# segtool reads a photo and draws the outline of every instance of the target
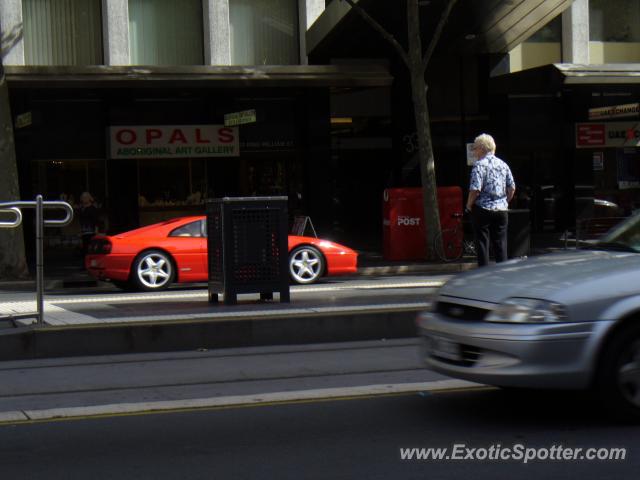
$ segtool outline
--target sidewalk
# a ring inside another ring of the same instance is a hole
[[[453,274],[475,268],[475,259],[463,259],[453,262],[401,261],[390,261],[383,258],[381,253],[375,252],[361,252],[358,259],[358,276],[368,277],[375,276],[385,276],[409,274]],[[49,256],[45,255],[44,264],[45,290],[50,291],[71,288],[96,287],[100,285],[82,266],[79,258],[67,256]],[[19,281],[0,281],[0,291],[35,291],[35,266],[30,266],[31,279]]]
[[[414,320],[417,313],[428,307],[428,291],[442,284],[448,276],[477,267],[472,259],[448,263],[412,262],[396,262],[385,260],[377,252],[361,252],[358,273],[346,286],[330,278],[319,284],[303,288],[292,286],[292,303],[260,302],[249,298],[232,307],[208,304],[206,290],[200,284],[196,291],[178,287],[162,292],[136,294],[121,292],[105,283],[99,284],[84,271],[78,258],[45,257],[45,325],[34,324],[32,319],[12,320],[12,316],[35,312],[35,281],[13,282],[0,282],[0,317],[4,316],[0,330],[0,360],[119,353],[164,351],[200,348],[229,348],[233,347],[412,337],[416,335]],[[559,249],[552,245],[532,250],[533,254],[545,253]],[[402,279],[414,275],[413,284]],[[369,280],[375,286],[362,285]],[[343,291],[351,292],[346,300]]]
[[[429,262],[421,260],[411,261],[392,261],[384,259],[379,244],[369,244],[363,242],[359,251],[358,266],[358,276],[366,277],[411,274],[453,274],[475,268],[476,264],[474,258],[466,258],[453,262],[445,262],[437,261]],[[57,290],[67,288],[95,287],[99,285],[84,269],[81,258],[76,254],[71,253],[64,255],[57,254],[53,255],[45,251],[44,262],[45,290]],[[535,234],[531,236],[529,256],[540,255],[560,250],[566,247],[561,234],[556,232]],[[35,291],[35,266],[30,264],[31,279],[17,282],[0,281],[0,291]]]

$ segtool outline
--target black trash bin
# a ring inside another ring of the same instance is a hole
[[[508,212],[508,222],[507,245],[508,258],[515,258],[528,256],[530,251],[530,238],[531,234],[530,213],[530,209],[510,209]]]
[[[261,299],[273,299],[273,292],[279,292],[281,302],[289,302],[290,298],[288,270],[288,229],[287,196],[278,197],[228,197],[207,200],[208,263],[209,281],[208,285],[209,299],[211,303],[218,303],[218,294],[223,294],[224,304],[237,304],[237,293],[260,293]]]

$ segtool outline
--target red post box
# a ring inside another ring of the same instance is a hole
[[[422,188],[393,188],[384,190],[383,199],[383,257],[388,260],[423,260],[426,256],[426,242],[425,238],[426,230],[422,200]],[[462,213],[462,189],[456,185],[451,187],[439,187],[437,192],[441,225],[442,229],[453,228],[458,219],[453,216],[454,213]]]

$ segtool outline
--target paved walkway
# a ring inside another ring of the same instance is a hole
[[[120,323],[155,323],[203,320],[225,320],[319,315],[358,314],[422,309],[428,305],[424,290],[440,286],[450,275],[435,275],[362,279],[305,286],[291,286],[291,303],[279,303],[277,293],[274,301],[264,302],[259,300],[259,294],[240,295],[238,305],[209,304],[207,289],[202,287],[194,290],[176,289],[160,292],[135,294],[118,292],[114,290],[101,292],[94,290],[77,294],[56,294],[44,296],[45,324],[50,326],[97,325]],[[6,319],[36,312],[35,294],[0,293],[0,317]],[[24,326],[34,324],[35,318],[15,320],[15,323]]]

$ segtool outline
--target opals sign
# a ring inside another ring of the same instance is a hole
[[[171,126],[163,125],[161,126],[115,126],[109,127],[110,146],[110,158],[114,159],[131,158],[184,158],[207,157],[230,157],[239,155],[239,136],[237,127],[226,127],[222,125],[185,125]]]

